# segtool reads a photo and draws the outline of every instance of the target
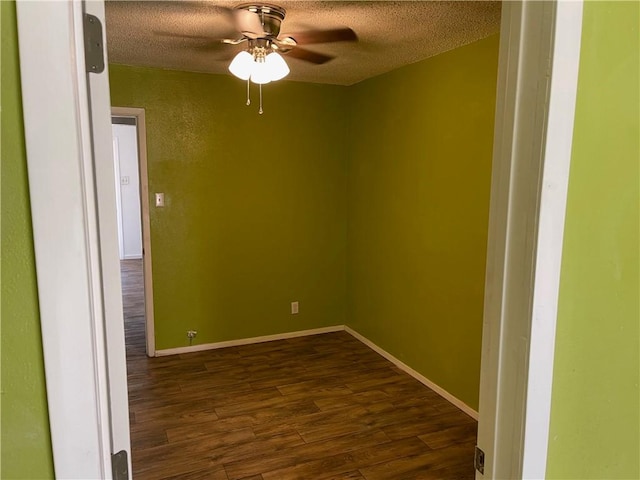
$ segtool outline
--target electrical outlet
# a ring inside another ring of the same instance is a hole
[[[187,333],[187,338],[192,339],[196,337],[197,335],[197,331],[193,330],[188,330]]]
[[[291,314],[298,314],[299,312],[299,302],[297,301],[293,302],[291,302]]]

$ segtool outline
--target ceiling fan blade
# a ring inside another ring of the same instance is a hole
[[[272,47],[278,52],[282,53],[286,53],[290,51],[298,45],[291,37],[286,37],[281,39],[277,39],[277,38],[273,40]]]
[[[224,44],[231,45],[238,45],[249,40],[248,39],[247,37],[241,37],[243,38],[235,39],[223,39],[220,41]]]
[[[186,43],[182,42],[176,43],[173,48],[177,48],[187,50],[192,53],[207,54],[213,61],[230,61],[237,55],[238,49],[220,42],[220,40],[212,39],[197,39]]]
[[[233,45],[237,44],[235,40],[226,41],[226,39],[221,40],[219,39],[206,36],[183,34],[168,32],[154,32],[155,34],[167,36],[171,38],[184,39],[188,40],[187,42],[181,41],[174,42],[174,45],[180,48],[184,48],[196,52],[215,52],[215,53],[230,49],[229,44]],[[225,60],[222,57],[218,60]]]
[[[338,28],[340,29],[320,30],[312,30],[296,33],[292,33],[285,36],[294,39],[299,44],[307,44],[328,43],[346,41],[357,41],[358,38],[355,32],[349,28]]]
[[[242,9],[238,9],[233,11],[234,18],[238,31],[245,36],[252,39],[260,38],[266,36],[260,17],[257,13]]]
[[[235,46],[247,41],[248,39],[244,37],[237,39],[221,39],[207,36],[186,34],[170,32],[154,31],[154,34],[162,36],[166,36],[172,38],[185,39],[189,42],[180,42],[181,46],[195,50],[204,51],[213,51],[227,49],[231,46]]]
[[[317,64],[323,64],[333,59],[334,57],[304,49],[297,47],[286,52],[286,55],[295,58],[312,63]]]

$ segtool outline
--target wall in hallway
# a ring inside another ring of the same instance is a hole
[[[140,192],[137,135],[137,129],[136,125],[112,124],[115,169],[116,173],[115,183],[118,206],[118,226],[120,238],[120,259],[142,259],[142,238]]]

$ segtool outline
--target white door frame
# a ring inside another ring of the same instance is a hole
[[[124,259],[124,234],[122,224],[123,224],[122,211],[122,199],[120,180],[121,175],[120,172],[119,143],[119,139],[114,136],[113,141],[114,164],[115,176],[114,180],[116,192],[116,207],[118,227],[119,256],[121,260]]]
[[[124,450],[128,455],[128,467],[131,472],[126,366],[117,231],[116,205],[112,149],[108,73],[86,73],[84,54],[84,13],[91,13],[104,24],[104,5],[103,1],[43,2],[17,2],[17,14],[26,144],[47,396],[54,465],[56,478],[75,479],[112,478],[111,454]],[[102,45],[106,62],[105,36],[103,28]]]
[[[503,4],[493,163],[485,296],[478,433],[478,445],[484,452],[484,475],[477,473],[475,478],[544,478],[546,472],[557,306],[567,191],[579,63],[582,17],[582,1],[535,2],[507,2]]]
[[[110,138],[92,138],[91,119],[97,107],[107,123],[110,119],[103,101],[98,105],[94,96],[108,91],[106,72],[98,76],[101,84],[89,89],[84,69],[82,37],[82,7],[96,11],[104,23],[103,0],[90,2],[18,2],[18,25],[26,141],[49,412],[55,469],[57,478],[111,478],[110,442],[127,423],[114,409],[114,389],[126,388],[126,380],[107,366],[107,345],[114,334],[110,326],[121,301],[119,279],[115,279],[117,236],[115,205],[115,191]],[[540,53],[556,68],[563,62],[576,66],[579,59],[580,18],[563,13],[573,2],[504,2],[492,192],[481,393],[479,440],[487,453],[486,478],[497,478],[504,465],[509,467],[546,464],[546,439],[527,438],[533,420],[543,423],[536,434],[548,429],[548,400],[538,413],[533,402],[536,390],[527,386],[544,386],[546,398],[552,378],[552,359],[539,369],[534,368],[539,355],[552,350],[555,333],[556,272],[561,256],[563,224],[550,208],[560,202],[566,189],[567,143],[572,136],[573,103],[554,94],[554,83],[533,81],[540,72]],[[519,376],[509,378],[504,368],[508,355],[524,351]],[[504,401],[510,394],[517,399],[526,394],[525,408],[515,409],[516,415],[510,418]],[[526,283],[512,283],[519,262],[534,275]],[[524,345],[509,330],[524,324],[530,332]],[[530,306],[519,316],[510,309],[519,298]],[[577,48],[567,48],[564,34],[578,36]],[[505,448],[507,439],[514,439],[523,448]],[[541,285],[545,267],[552,280],[549,285]],[[570,78],[564,86],[575,94],[575,78]],[[528,243],[521,258],[513,257],[524,241]],[[109,357],[125,354],[109,347]],[[540,167],[537,174],[530,178],[533,163]],[[549,111],[548,120],[540,119],[540,112]],[[529,236],[516,237],[516,227]],[[101,161],[108,150],[108,168]],[[561,134],[551,131],[552,119]],[[555,145],[558,158],[550,157]],[[105,254],[104,241],[112,247]],[[526,214],[534,217],[518,223]]]
[[[146,125],[145,112],[144,108],[122,107],[111,107],[111,116],[136,118],[136,125],[139,166],[139,188],[141,200],[141,217],[143,248],[144,293],[145,307],[145,326],[146,352],[149,357],[155,357],[155,331],[153,301],[153,287],[151,241],[150,220],[150,210],[148,176],[148,168],[146,138]]]

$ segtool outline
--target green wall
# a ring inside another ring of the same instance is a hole
[[[498,39],[497,35],[363,82],[352,88],[352,147],[349,166],[348,287],[349,293],[348,324],[356,330],[476,410],[478,401],[485,268],[498,53]]]
[[[193,329],[199,331],[195,343],[206,343],[344,324],[346,307],[346,124],[344,106],[347,99],[347,87],[282,82],[264,87],[265,113],[258,116],[255,96],[252,107],[245,106],[246,84],[230,76],[211,75],[112,65],[110,71],[112,105],[143,107],[146,111],[150,192],[165,192],[166,207],[150,211],[157,349],[187,346],[186,330]],[[300,301],[300,314],[290,315],[291,301]]]
[[[1,152],[1,296],[1,393],[0,436],[1,441],[0,477],[4,479],[23,479],[53,478],[53,470],[46,396],[30,210],[21,101],[15,10],[15,2],[0,2],[1,28],[1,120],[0,146]]]
[[[347,88],[284,82],[265,88],[266,112],[261,116],[244,105],[244,84],[230,77],[111,65],[112,105],[145,107],[147,118],[150,193],[165,191],[168,207],[151,211],[156,337],[158,349],[187,345],[186,329],[198,329],[197,343],[207,343],[346,323],[461,399],[477,409],[485,262],[498,47],[498,37],[493,37]],[[301,314],[291,317],[288,302],[300,300]]]
[[[585,2],[577,103],[562,263],[547,476],[556,479],[640,479],[640,397],[639,393],[640,369],[640,254],[639,220],[640,216],[640,73],[640,10],[638,2]]]

